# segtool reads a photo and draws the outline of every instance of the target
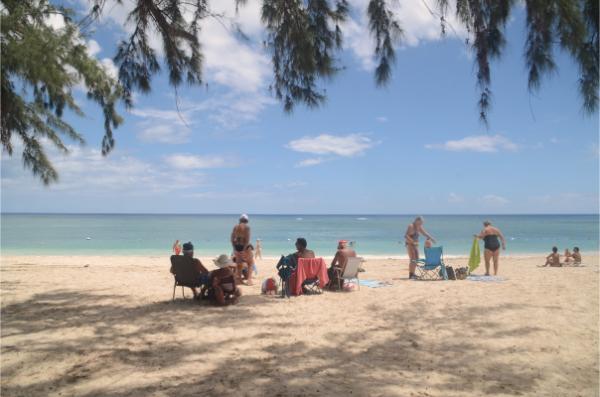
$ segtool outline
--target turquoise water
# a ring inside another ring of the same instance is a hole
[[[1,246],[3,254],[108,255],[168,255],[174,240],[193,241],[198,255],[215,255],[231,251],[228,242],[232,227],[237,221],[237,215],[149,215],[1,214]],[[321,255],[331,255],[339,239],[355,240],[358,252],[363,255],[405,255],[404,245],[400,244],[407,226],[414,216],[382,215],[250,215],[253,238],[263,239],[263,252],[265,256],[274,256],[293,251],[293,243],[297,237],[306,237],[311,248]],[[492,216],[470,215],[427,215],[425,227],[438,241],[449,255],[468,255],[473,235],[480,230],[482,221],[490,218],[504,233],[507,239],[507,254],[546,253],[555,244],[561,249],[578,245],[583,252],[599,251],[598,215],[500,215]]]

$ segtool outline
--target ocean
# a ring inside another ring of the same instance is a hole
[[[1,251],[5,255],[170,255],[173,242],[177,239],[182,242],[193,241],[197,256],[213,256],[231,251],[229,239],[232,228],[237,222],[238,215],[78,214],[1,214]],[[354,241],[359,255],[401,257],[406,255],[402,239],[407,226],[415,216],[395,215],[250,215],[253,242],[257,238],[263,239],[263,256],[271,257],[293,252],[295,239],[300,236],[306,238],[310,249],[323,256],[333,256],[338,239]],[[438,240],[447,255],[468,255],[475,234],[481,230],[483,220],[489,219],[504,232],[507,240],[507,255],[548,253],[555,244],[561,251],[578,245],[583,252],[597,252],[599,248],[599,216],[593,215],[425,215],[425,229]]]

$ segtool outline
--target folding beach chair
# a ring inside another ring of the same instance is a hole
[[[335,277],[337,278],[338,290],[342,292],[343,281],[348,280],[353,280],[355,279],[359,289],[360,289],[359,274],[360,267],[362,262],[361,258],[354,257],[350,257],[347,261],[346,265],[343,272],[339,268],[334,269],[335,273]]]
[[[446,271],[446,266],[443,259],[443,246],[435,247],[425,248],[425,260],[421,259],[417,260],[417,265],[416,269],[419,273],[417,277],[421,280],[438,280],[440,279],[449,280]]]
[[[184,287],[193,288],[201,287],[201,274],[197,269],[194,262],[194,258],[182,255],[174,255],[170,257],[171,263],[171,271],[174,277],[173,301],[175,298],[175,293],[178,286],[182,286],[182,295],[184,299],[185,297]]]
[[[281,298],[287,297],[289,298],[291,294],[290,289],[289,283],[289,279],[293,273],[296,269],[295,257],[294,255],[290,255],[286,257],[282,255],[279,262],[276,266],[277,271],[281,281]]]

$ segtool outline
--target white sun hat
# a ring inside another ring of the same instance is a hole
[[[220,268],[224,268],[230,266],[234,266],[235,264],[231,259],[230,257],[224,254],[221,254],[218,258],[213,260],[214,264],[218,267]]]

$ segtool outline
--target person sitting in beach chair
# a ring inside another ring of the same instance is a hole
[[[339,275],[343,274],[347,263],[349,258],[353,258],[357,256],[355,250],[349,247],[348,246],[348,242],[345,240],[340,240],[338,243],[337,250],[335,255],[328,270],[328,275],[330,280],[329,285],[328,283],[329,288],[336,287],[343,286],[343,279],[341,282],[337,279]]]
[[[548,267],[546,266],[555,267],[561,267],[562,265],[560,262],[560,256],[558,253],[558,248],[556,247],[552,247],[552,253],[549,254],[546,258],[546,262],[543,267]]]
[[[235,269],[235,263],[226,255],[221,255],[212,262],[219,268],[210,272],[210,287],[208,291],[208,298],[214,301],[215,304],[223,306],[237,303],[242,293],[236,285]]]
[[[203,265],[200,260],[194,257],[194,245],[190,242],[183,244],[183,256],[177,255],[173,255],[171,258],[171,266],[170,271],[175,277],[175,282],[174,293],[177,286],[192,288],[194,299],[200,299],[203,293],[198,293],[197,287],[199,287],[207,285],[209,272]]]
[[[297,251],[296,251],[295,255],[297,259],[302,258],[309,258],[307,259],[315,258],[315,253],[311,250],[307,249],[307,243],[306,239],[299,237],[301,238],[298,238],[295,244],[296,248]]]

